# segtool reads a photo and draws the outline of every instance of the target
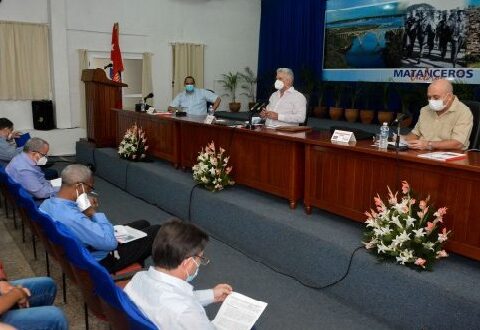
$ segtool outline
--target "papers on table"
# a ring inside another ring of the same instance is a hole
[[[435,160],[442,161],[449,161],[460,160],[466,158],[466,154],[451,152],[430,152],[432,153],[419,154],[418,157]]]
[[[115,237],[119,243],[127,243],[144,237],[148,235],[145,232],[138,230],[129,226],[121,225],[115,225],[114,228]]]
[[[234,292],[232,292],[225,300],[219,310],[215,318],[212,322],[218,330],[250,330],[263,312],[267,305],[267,303],[255,300],[244,295]]]
[[[50,180],[51,185],[54,187],[60,187],[62,183],[62,179],[61,178],[58,178]]]

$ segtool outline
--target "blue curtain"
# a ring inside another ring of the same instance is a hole
[[[273,89],[273,85],[275,78],[275,70],[279,67],[289,67],[295,72],[295,88],[303,89],[305,82],[304,75],[312,75],[315,79],[320,80],[322,68],[325,7],[326,0],[262,0],[261,7],[260,41],[259,48],[258,73],[257,98],[262,99],[268,98]]]

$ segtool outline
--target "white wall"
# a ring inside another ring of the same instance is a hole
[[[120,30],[120,46],[123,53],[140,54],[147,51],[152,53],[153,81],[155,97],[154,104],[156,108],[166,108],[171,100],[171,42],[181,41],[205,44],[205,87],[215,89],[220,96],[224,93],[215,81],[221,78],[221,74],[230,71],[241,71],[246,66],[256,69],[257,65],[260,17],[260,0],[144,0],[140,1],[124,0],[5,0],[0,3],[0,20],[24,21],[50,24],[52,39],[52,69],[54,101],[58,127],[65,128],[82,126],[84,111],[80,105],[81,86],[79,64],[78,49],[86,49],[90,51],[109,52],[110,48],[112,27],[114,22],[119,22]],[[15,102],[1,101],[0,106],[0,114],[8,115],[20,130],[32,128],[31,107],[29,102]],[[227,109],[229,100],[224,98],[221,109]],[[247,100],[242,98],[244,110]]]

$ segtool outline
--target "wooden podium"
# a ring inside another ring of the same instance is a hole
[[[121,88],[129,86],[127,84],[115,82],[107,78],[104,70],[98,68],[96,69],[87,69],[83,70],[81,79],[85,84],[86,107],[87,129],[87,136],[89,140],[95,143],[97,147],[116,147],[116,115],[112,108],[121,108],[122,93]]]

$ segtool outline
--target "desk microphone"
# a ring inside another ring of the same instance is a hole
[[[400,125],[403,120],[410,117],[410,115],[405,113],[399,113],[394,121],[393,121],[392,125],[395,126]]]

